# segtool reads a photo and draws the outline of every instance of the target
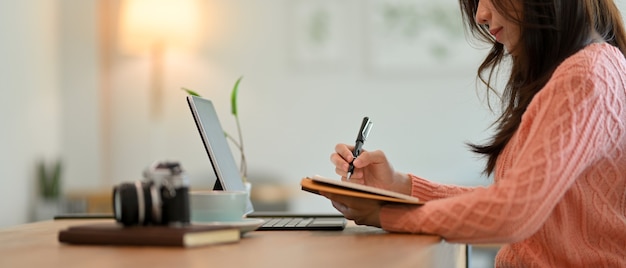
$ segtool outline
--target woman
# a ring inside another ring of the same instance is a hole
[[[350,180],[415,196],[428,202],[421,207],[389,204],[325,193],[336,209],[357,223],[381,227],[387,231],[436,234],[450,241],[464,243],[505,243],[496,257],[496,267],[626,267],[626,59],[626,37],[620,14],[612,0],[460,0],[465,22],[475,36],[492,43],[493,47],[478,70],[478,76],[490,91],[492,75],[505,59],[511,63],[510,75],[502,96],[504,111],[496,122],[496,134],[484,145],[471,145],[472,149],[488,159],[484,172],[494,175],[494,184],[488,187],[469,188],[438,184],[413,175],[395,171],[381,151],[365,151],[353,160],[350,145],[338,144],[331,158],[337,173],[345,178],[350,162],[355,168]]]

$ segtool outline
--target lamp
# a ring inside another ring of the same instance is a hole
[[[164,55],[168,50],[176,50],[187,51],[193,49],[200,39],[201,9],[198,0],[122,0],[120,7],[119,40],[121,50],[130,54],[149,54],[152,60],[151,69],[151,115],[158,118],[162,112],[163,93]]]

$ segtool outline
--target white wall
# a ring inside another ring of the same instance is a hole
[[[98,1],[64,0],[58,2],[59,16],[58,23],[60,27],[58,31],[59,83],[61,91],[59,96],[62,104],[61,123],[62,139],[61,137],[62,158],[64,166],[63,176],[65,189],[95,189],[103,186],[102,163],[103,140],[101,96],[101,57],[98,28],[99,7]]]
[[[397,169],[425,176],[441,182],[473,185],[489,183],[488,179],[480,175],[483,163],[467,150],[464,141],[480,142],[489,135],[486,130],[493,118],[478,98],[475,83],[475,68],[484,51],[471,49],[464,40],[457,40],[471,55],[472,63],[451,61],[443,67],[439,66],[404,69],[400,72],[385,72],[372,69],[368,61],[368,29],[363,20],[367,1],[339,1],[342,17],[337,26],[343,28],[345,36],[340,41],[341,57],[325,65],[309,65],[294,60],[293,48],[296,44],[292,13],[298,3],[308,1],[207,1],[213,20],[208,25],[214,26],[213,39],[208,39],[202,51],[192,55],[170,54],[165,82],[167,101],[163,118],[151,124],[149,109],[149,58],[118,55],[113,76],[113,120],[115,124],[112,129],[112,177],[117,181],[139,179],[141,168],[153,160],[166,158],[180,160],[191,176],[193,185],[210,185],[214,178],[180,88],[188,87],[215,101],[225,130],[235,133],[235,120],[229,113],[229,96],[232,85],[240,75],[244,76],[239,93],[241,123],[243,128],[251,181],[270,178],[298,188],[299,180],[304,176],[319,174],[334,177],[334,168],[328,160],[335,144],[340,142],[353,143],[362,117],[369,116],[374,122],[374,127],[364,148],[385,150]],[[332,211],[328,202],[304,193],[294,202],[293,210]],[[427,45],[415,44],[414,54],[421,54]]]
[[[273,179],[289,186],[297,192],[300,178],[316,174],[335,176],[329,156],[337,142],[353,143],[362,117],[368,115],[375,123],[365,149],[383,149],[397,169],[417,174],[442,182],[468,185],[487,184],[489,180],[479,175],[483,162],[467,151],[464,141],[480,142],[488,136],[487,128],[493,117],[477,97],[474,76],[475,64],[465,59],[458,62],[454,59],[439,66],[423,66],[387,72],[372,69],[369,35],[373,29],[366,23],[367,3],[376,1],[349,0],[324,2],[337,3],[341,16],[336,26],[341,28],[337,43],[339,54],[324,63],[308,64],[297,57],[297,16],[292,16],[299,5],[317,1],[253,0],[207,0],[208,36],[199,52],[184,54],[168,53],[165,86],[167,90],[163,116],[156,120],[149,114],[149,58],[118,53],[111,56],[110,80],[104,82],[98,27],[99,1],[1,1],[0,8],[2,42],[0,46],[0,78],[2,82],[0,148],[0,202],[13,205],[1,207],[0,227],[28,221],[28,205],[33,198],[34,162],[40,156],[52,157],[62,156],[66,167],[64,178],[65,191],[78,191],[112,187],[113,183],[141,178],[142,169],[153,160],[164,159],[180,160],[195,186],[212,185],[214,176],[185,102],[181,86],[192,88],[215,102],[225,129],[234,134],[236,125],[229,111],[229,93],[235,80],[243,74],[239,95],[240,116],[243,129],[251,182]],[[294,200],[292,209],[302,211],[333,211],[327,201],[303,192]],[[470,50],[462,56],[478,60],[484,51]],[[424,56],[427,44],[415,43],[415,54]],[[453,46],[469,49],[464,40],[455,40]],[[109,96],[108,106],[101,107],[103,96]],[[15,100],[31,98],[34,103],[20,103]],[[101,119],[111,117],[110,125]],[[110,83],[110,88],[102,88],[103,83]]]
[[[60,157],[60,111],[57,63],[57,1],[0,1],[0,86],[2,94],[0,98],[0,189],[0,226],[5,226],[22,223],[30,219],[31,209],[35,199],[35,163],[41,159],[51,162]]]

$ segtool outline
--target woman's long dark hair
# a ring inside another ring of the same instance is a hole
[[[483,145],[469,144],[473,151],[489,158],[484,172],[488,175],[494,172],[497,158],[518,128],[521,122],[522,115],[535,95],[545,86],[556,68],[562,61],[594,41],[592,34],[594,30],[608,43],[619,48],[626,55],[626,36],[620,13],[612,0],[491,0],[499,14],[519,24],[520,30],[519,42],[512,50],[510,76],[501,96],[503,112],[495,122],[496,132],[489,142]],[[459,0],[464,22],[469,32],[476,38],[494,44],[487,56],[478,69],[478,79],[485,84],[489,92],[493,93],[492,80],[501,62],[508,56],[502,44],[496,42],[489,33],[487,25],[481,25],[476,22],[475,17],[479,0]],[[522,10],[515,10],[516,6]],[[518,1],[522,4],[513,4]]]

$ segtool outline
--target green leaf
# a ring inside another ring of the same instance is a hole
[[[47,198],[48,197],[47,184],[47,175],[46,168],[44,162],[40,160],[37,164],[37,171],[39,187],[41,197]]]
[[[194,96],[201,97],[199,94],[192,90],[185,88],[180,88],[185,91],[190,95]]]
[[[56,198],[60,197],[61,176],[62,164],[60,160],[57,160],[54,167],[53,173],[51,174],[50,183],[49,188],[50,186],[50,193],[51,197]]]
[[[232,90],[231,95],[231,113],[236,117],[238,116],[237,109],[237,97],[239,84],[243,77],[242,75],[236,82]]]
[[[39,183],[40,197],[47,199],[54,199],[59,198],[61,193],[60,189],[61,185],[61,177],[62,165],[60,159],[55,163],[54,170],[50,171],[44,161],[40,160],[37,165],[37,172]]]

